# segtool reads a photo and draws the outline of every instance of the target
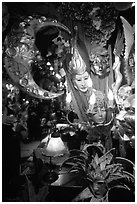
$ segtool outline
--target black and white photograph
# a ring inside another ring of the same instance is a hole
[[[2,13],[2,98],[1,102],[2,108],[2,163],[2,202],[135,202],[135,2],[113,2],[93,1],[83,2],[79,1],[49,2],[43,1],[39,2],[25,1],[11,2],[1,1]]]

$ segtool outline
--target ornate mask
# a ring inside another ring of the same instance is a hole
[[[104,94],[100,91],[95,91],[90,98],[89,110],[88,108],[87,113],[92,120],[93,121],[98,124],[100,124],[104,123],[105,119],[106,119],[106,115],[107,101],[105,98]]]

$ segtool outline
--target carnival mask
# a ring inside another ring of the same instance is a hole
[[[96,179],[93,184],[93,188],[92,186],[93,190],[94,193],[96,198],[103,198],[101,197],[105,196],[106,193],[108,189],[107,188],[107,184],[106,186],[105,180],[104,180],[101,178],[96,178]]]
[[[103,93],[99,91],[95,91],[90,98],[89,110],[88,108],[87,113],[89,117],[93,122],[97,124],[101,124],[105,122],[106,117],[107,101],[106,102],[105,97]]]
[[[91,70],[93,73],[94,74],[99,76],[100,77],[105,77],[110,71],[109,59],[109,55],[107,49],[104,48],[97,44],[93,44],[91,47],[90,61],[91,63]]]
[[[82,92],[86,92],[90,86],[91,88],[92,86],[92,80],[88,72],[86,70],[84,73],[80,75],[80,73],[78,76],[78,74],[74,76],[74,80],[73,78],[75,88],[81,91]]]

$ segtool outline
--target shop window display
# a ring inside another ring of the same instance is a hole
[[[79,187],[72,198],[66,196],[66,201],[106,201],[108,202],[113,201],[115,192],[127,192],[127,201],[134,201],[135,126],[135,45],[134,4],[127,3],[101,2],[80,2],[37,3],[33,2],[25,3],[2,3],[3,17],[3,35],[2,50],[3,58],[2,79],[3,95],[2,99],[3,155],[3,178],[5,181],[3,187],[3,201],[15,200],[22,201],[62,201],[57,195],[53,196],[52,193],[58,186],[59,182],[64,182],[68,180],[70,192],[75,185]],[[22,163],[20,143],[27,145],[39,140],[39,144],[30,157],[25,159],[26,163],[31,157],[31,167],[27,166],[28,171],[18,172]],[[46,149],[50,143],[55,147],[61,143],[66,150],[67,154],[61,151],[55,155],[50,152],[53,158],[48,158]],[[14,168],[9,160],[11,153],[16,158]],[[56,176],[54,182],[48,178],[49,170]],[[114,182],[115,172],[120,179]],[[12,170],[7,172],[6,162]],[[66,178],[62,175],[67,167]],[[127,15],[132,9],[132,18]],[[132,171],[128,171],[126,165],[131,167]],[[108,177],[105,177],[103,172],[107,173]],[[80,176],[83,171],[84,179]],[[81,177],[81,184],[77,181]],[[86,162],[90,166],[84,166]],[[57,145],[53,143],[59,141]],[[22,183],[22,174],[23,176],[23,186]],[[60,138],[54,138],[55,135]],[[9,191],[12,187],[13,191]]]

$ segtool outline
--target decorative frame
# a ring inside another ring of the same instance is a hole
[[[69,34],[71,34],[70,30],[64,25],[55,20],[47,18],[44,16],[28,16],[28,17],[20,19],[20,21],[13,25],[13,26],[10,33],[6,36],[4,44],[5,48],[4,57],[4,65],[7,72],[10,77],[14,82],[16,84],[24,91],[30,95],[37,98],[44,99],[52,99],[61,96],[64,92],[65,91],[60,91],[55,93],[43,89],[36,84],[31,73],[32,69],[32,64],[34,63],[38,63],[43,60],[43,59],[40,52],[36,46],[35,44],[35,40],[37,32],[45,27],[50,26],[55,26],[61,29]]]

